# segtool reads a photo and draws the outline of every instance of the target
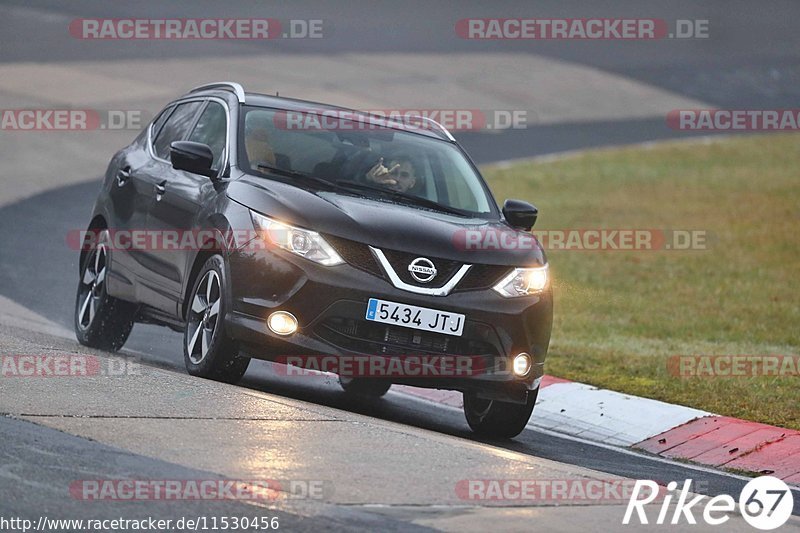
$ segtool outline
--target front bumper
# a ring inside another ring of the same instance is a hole
[[[325,267],[275,248],[234,250],[228,257],[229,312],[225,318],[228,335],[240,341],[245,352],[251,357],[268,360],[297,355],[370,356],[395,357],[427,355],[467,356],[484,362],[483,370],[467,377],[453,377],[432,375],[391,377],[392,382],[424,387],[474,392],[485,398],[524,403],[528,391],[537,389],[541,379],[552,326],[552,293],[550,287],[540,295],[518,298],[504,298],[491,289],[455,291],[446,296],[428,296],[397,289],[388,280],[347,264]],[[462,336],[456,337],[364,320],[369,297],[463,314],[466,320]],[[299,329],[295,334],[284,337],[272,333],[266,325],[267,316],[275,310],[289,311],[299,320]],[[534,361],[531,370],[523,379],[511,373],[511,358],[521,352],[528,352]]]

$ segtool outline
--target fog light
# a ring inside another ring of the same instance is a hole
[[[515,375],[519,377],[523,377],[527,375],[530,371],[532,363],[531,356],[526,353],[521,353],[516,355],[513,362],[513,371]]]
[[[267,321],[269,329],[273,332],[279,335],[291,335],[297,330],[298,324],[297,319],[291,313],[284,311],[277,311],[268,316],[268,321]]]

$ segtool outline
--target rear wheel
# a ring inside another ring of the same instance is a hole
[[[494,438],[513,438],[522,432],[531,416],[539,389],[529,392],[526,403],[519,404],[479,398],[473,393],[463,393],[465,416],[470,427],[478,434]]]
[[[100,233],[97,244],[86,255],[80,273],[74,316],[74,327],[77,339],[82,345],[108,351],[117,351],[124,345],[132,329],[137,308],[136,304],[114,298],[107,293],[106,284],[110,263],[109,231],[105,230]]]
[[[352,378],[340,376],[339,382],[344,391],[350,394],[361,395],[375,397],[382,397],[387,393],[391,386],[391,382],[384,379],[376,379]]]
[[[225,301],[226,289],[224,272],[225,266],[223,258],[219,255],[214,255],[207,260],[196,277],[189,303],[184,338],[184,350],[185,362],[188,373],[192,375],[230,383],[238,382],[246,371],[250,362],[249,358],[239,356],[239,348],[237,343],[226,335],[224,324],[224,318],[227,311]]]

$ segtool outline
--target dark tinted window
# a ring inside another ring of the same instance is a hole
[[[183,140],[188,132],[191,126],[196,113],[202,104],[202,102],[198,101],[178,105],[176,110],[172,113],[161,130],[158,134],[154,142],[154,150],[157,156],[163,159],[169,160],[170,156],[169,152],[171,143],[178,140]]]
[[[161,113],[154,122],[151,130],[152,138],[155,139],[166,121],[174,110],[174,106],[169,106],[161,112]]]
[[[212,168],[218,169],[226,146],[226,136],[227,126],[225,110],[221,104],[214,102],[209,102],[188,140],[205,144],[209,146],[214,156],[214,162]]]

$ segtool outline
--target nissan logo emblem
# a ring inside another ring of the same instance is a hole
[[[437,273],[437,270],[434,265],[429,259],[422,257],[418,257],[411,262],[408,267],[408,270],[413,278],[420,283],[427,283],[434,279]]]

